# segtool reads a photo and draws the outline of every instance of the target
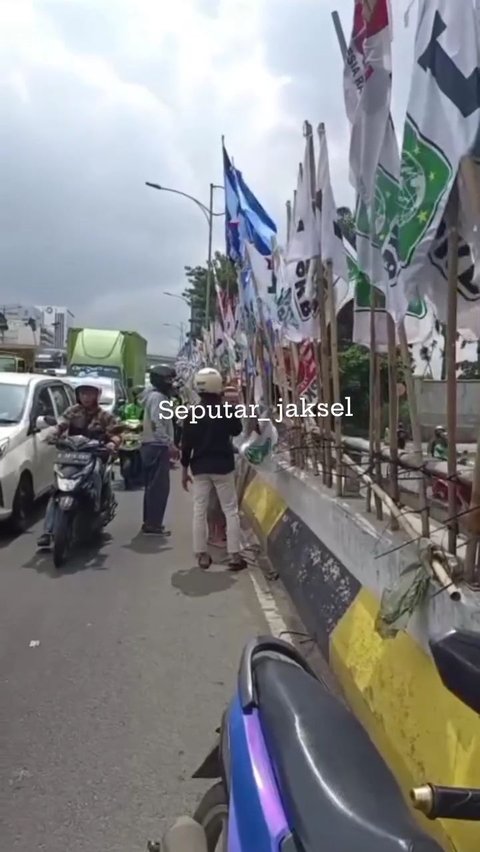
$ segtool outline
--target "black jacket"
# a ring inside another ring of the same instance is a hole
[[[187,419],[183,422],[181,452],[181,463],[184,468],[190,468],[193,475],[205,474],[222,475],[234,472],[235,465],[232,438],[241,434],[242,430],[242,422],[240,418],[234,416],[226,416],[225,403],[217,396],[210,396],[204,395],[201,402],[207,409],[207,415],[193,423]],[[232,415],[235,407],[230,404],[229,414]],[[211,417],[207,406],[211,406]]]

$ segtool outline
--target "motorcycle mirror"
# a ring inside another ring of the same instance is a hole
[[[460,631],[454,630],[438,639],[429,641],[430,647],[437,670],[444,686],[469,708],[480,714],[480,634],[472,631]]]
[[[35,422],[35,426],[37,430],[42,431],[52,426],[56,426],[56,418],[51,416],[46,415],[37,417]]]

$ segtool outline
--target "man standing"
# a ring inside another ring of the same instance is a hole
[[[226,522],[227,547],[230,569],[237,571],[247,567],[240,553],[240,522],[235,480],[235,466],[232,439],[242,432],[242,421],[234,415],[233,405],[227,413],[226,403],[222,396],[222,376],[214,369],[206,368],[199,371],[194,382],[205,414],[195,422],[185,421],[183,426],[181,459],[183,488],[188,491],[188,485],[193,481],[193,531],[194,549],[200,568],[208,568],[212,561],[207,551],[207,518],[210,490],[215,488]],[[190,467],[193,479],[189,475]]]
[[[171,533],[165,528],[163,523],[170,490],[170,464],[172,459],[177,459],[179,454],[174,444],[173,418],[171,414],[162,410],[162,403],[170,403],[175,372],[169,365],[157,365],[150,372],[151,388],[146,390],[139,400],[144,410],[142,443],[141,452],[145,486],[144,495],[142,532],[147,535],[167,536]]]

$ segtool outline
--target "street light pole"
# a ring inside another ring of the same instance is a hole
[[[146,182],[146,185],[154,189],[182,196],[192,201],[202,212],[208,224],[208,249],[207,270],[206,291],[205,314],[205,326],[208,327],[208,323],[210,312],[210,303],[213,273],[212,253],[213,235],[213,223],[214,217],[224,216],[226,211],[216,212],[213,211],[213,207],[214,189],[220,189],[224,190],[224,186],[211,183],[210,188],[209,206],[207,207],[195,197],[185,192],[150,182]],[[176,295],[167,293],[167,295]],[[176,298],[183,298],[178,296]]]
[[[210,298],[212,278],[212,252],[213,230],[213,204],[214,184],[210,183],[210,190],[209,215],[209,227],[208,248],[207,271],[206,297],[205,310],[205,326],[208,330],[208,325],[210,309]]]

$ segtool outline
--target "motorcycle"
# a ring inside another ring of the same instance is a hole
[[[216,745],[193,777],[216,780],[201,801],[192,820],[186,816],[170,829],[160,843],[148,843],[148,852],[304,852],[343,852],[348,849],[375,852],[441,852],[441,846],[416,823],[392,774],[357,718],[317,675],[292,645],[269,636],[252,640],[243,650],[235,695],[222,720]],[[480,712],[480,635],[454,631],[431,645],[432,654],[444,685],[473,710]],[[431,819],[480,820],[480,790],[439,787],[428,784],[410,791],[411,805]]]
[[[126,420],[123,424],[125,430],[123,433],[122,443],[119,450],[120,472],[124,481],[125,489],[129,490],[134,487],[142,485],[143,483],[141,451],[140,453],[142,425],[140,420],[137,419],[133,420]]]
[[[471,483],[455,481],[455,497],[457,510],[459,514],[466,512],[469,508],[471,503]],[[432,482],[432,497],[442,503],[448,504],[449,496],[449,485],[447,477],[443,478],[439,476],[435,476]],[[465,451],[457,454],[457,464],[460,466],[468,466],[468,455]]]
[[[105,447],[104,442],[83,436],[72,436],[59,439],[55,442],[58,452],[54,467],[54,486],[55,518],[53,530],[53,559],[55,567],[62,567],[74,543],[90,540],[96,535],[114,518],[117,505],[111,487],[113,476],[113,459],[111,451]],[[96,469],[101,472],[102,484],[100,499],[100,510],[97,509],[98,502],[95,481],[92,475]]]

